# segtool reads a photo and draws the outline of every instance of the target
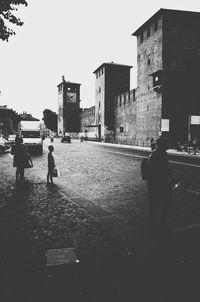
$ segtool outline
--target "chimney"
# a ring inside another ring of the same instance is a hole
[[[62,82],[66,81],[65,80],[64,74],[62,77]]]

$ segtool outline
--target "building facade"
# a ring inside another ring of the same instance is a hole
[[[95,124],[100,126],[101,130],[101,137],[104,138],[108,137],[112,140],[114,140],[115,134],[115,117],[114,112],[115,96],[130,90],[130,69],[133,67],[131,66],[112,63],[104,63],[100,66],[93,72],[96,78],[95,85]]]
[[[149,19],[132,34],[137,38],[137,87],[130,91],[130,72],[131,66],[112,63],[102,63],[94,72],[96,77],[95,88],[95,110],[88,109],[87,114],[81,114],[80,117],[82,127],[89,123],[94,126],[96,133],[96,137],[106,141],[143,146],[149,146],[151,138],[157,139],[161,133],[168,137],[170,145],[174,147],[178,141],[184,142],[195,137],[200,138],[200,125],[191,125],[190,116],[196,116],[200,117],[200,104],[199,99],[200,95],[198,87],[200,60],[200,13],[165,9],[161,9]]]
[[[190,115],[200,115],[200,111],[199,94],[197,86],[200,57],[200,13],[165,9],[161,9],[137,30],[133,34],[137,39],[137,61],[138,71],[136,95],[137,113],[137,138],[140,143],[147,142],[150,136],[157,137],[161,131],[168,137],[170,144],[174,146],[179,141],[186,142],[188,137],[188,123]],[[191,136],[200,136],[200,129],[194,126],[191,130]],[[162,121],[168,121],[168,129],[162,129]]]
[[[58,88],[58,133],[59,135],[63,135],[67,132],[74,133],[80,132],[80,85],[82,84],[74,83],[73,83],[69,81],[65,81],[64,75],[62,78],[62,82],[57,86]]]

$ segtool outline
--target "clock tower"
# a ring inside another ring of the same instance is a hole
[[[58,88],[58,133],[59,135],[63,135],[67,132],[79,132],[80,130],[80,121],[79,117],[80,113],[80,85],[82,84],[74,83],[73,83],[69,81],[65,81],[65,79],[63,75],[62,78],[62,82],[57,86]]]

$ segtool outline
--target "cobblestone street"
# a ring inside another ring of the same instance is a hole
[[[0,193],[1,207],[1,220],[0,224],[1,236],[1,270],[2,284],[5,291],[5,298],[12,302],[16,294],[20,294],[21,301],[42,301],[51,299],[51,289],[45,278],[49,276],[46,271],[41,276],[41,271],[44,271],[46,263],[46,251],[50,249],[72,247],[76,248],[77,255],[84,259],[90,257],[83,262],[90,263],[88,270],[93,260],[93,256],[95,253],[95,261],[98,268],[98,257],[101,264],[101,253],[107,253],[108,259],[113,252],[117,253],[123,250],[119,240],[106,231],[90,216],[82,209],[77,206],[59,192],[56,187],[47,187],[45,182],[34,174],[33,168],[26,172],[27,181],[22,185],[15,186],[14,175],[14,171],[11,158],[6,155],[1,158],[1,189]],[[44,298],[40,297],[41,293],[39,290],[42,284],[50,294],[43,292]],[[21,284],[22,279],[28,287],[26,288]],[[39,285],[41,278],[44,278],[43,283]],[[79,281],[73,280],[74,286]],[[72,270],[72,280],[74,273]],[[59,295],[58,290],[55,295]],[[75,292],[77,295],[77,287]]]
[[[0,252],[1,278],[1,289],[2,301],[26,301],[79,301],[95,302],[106,301],[130,301],[130,297],[139,301],[144,301],[148,298],[153,301],[188,301],[183,298],[191,297],[191,287],[184,291],[179,289],[185,284],[189,285],[187,276],[192,276],[199,267],[198,256],[199,252],[198,243],[195,239],[199,236],[195,229],[191,236],[190,230],[185,233],[161,234],[153,235],[148,228],[148,205],[146,184],[142,182],[139,169],[141,157],[134,158],[112,153],[90,143],[83,143],[61,144],[58,139],[53,143],[55,150],[54,156],[56,164],[61,172],[61,176],[55,179],[56,186],[46,186],[47,160],[47,146],[51,143],[45,142],[43,156],[32,156],[34,167],[25,171],[25,183],[15,185],[15,170],[12,166],[12,156],[8,153],[1,156],[0,187],[0,228],[1,248]],[[80,262],[68,265],[63,265],[52,267],[47,267],[46,251],[53,249],[62,249],[73,247]],[[198,200],[193,199],[193,212],[183,209],[184,219],[193,217],[193,222],[198,222],[199,213]],[[176,215],[170,219],[172,224],[176,225]],[[174,208],[179,207],[180,197]],[[191,284],[195,288],[195,281]]]
[[[146,185],[141,179],[139,165],[140,167],[141,158],[133,161],[132,158],[123,157],[120,155],[110,153],[90,143],[80,143],[74,140],[72,144],[61,144],[59,140],[55,140],[54,145],[55,150],[54,155],[56,163],[61,173],[61,177],[56,179],[56,183],[60,186],[71,188],[82,195],[86,197],[94,203],[112,214],[118,215],[127,220],[130,214],[136,222],[139,215],[141,225],[148,223],[147,194]],[[46,140],[45,145],[46,155],[40,158],[36,158],[35,170],[42,178],[46,178],[46,170],[44,170],[44,163],[46,164],[43,157],[47,157],[47,145],[51,143]],[[144,193],[141,193],[141,186],[144,186]],[[136,203],[140,205],[140,209],[138,209]],[[145,218],[141,222],[141,216]],[[134,214],[138,211],[138,215]]]
[[[141,232],[146,232],[149,224],[148,199],[147,188],[146,182],[141,179],[140,167],[142,156],[126,156],[119,152],[113,152],[112,149],[106,149],[101,146],[90,143],[80,143],[74,140],[72,144],[62,144],[59,139],[55,139],[53,144],[55,149],[54,155],[56,164],[61,173],[61,177],[57,178],[55,181],[59,189],[68,196],[70,195],[81,207],[86,204],[85,208],[89,213],[95,217],[103,216],[114,217],[119,221],[124,223],[126,222],[138,229]],[[182,226],[186,224],[198,223],[200,215],[199,199],[199,195],[192,195],[185,190],[178,195],[174,193],[174,209],[170,216],[170,224],[173,228]],[[185,184],[187,189],[194,189],[200,192],[199,182],[200,180],[199,175],[193,176],[194,172],[187,169],[179,171],[179,167],[173,168],[176,173],[178,182],[180,180]],[[46,171],[48,146],[50,143],[47,138],[44,145],[44,153],[42,157],[37,157],[33,158],[35,163],[34,168],[35,173],[43,179],[46,180]],[[193,205],[192,209],[188,207],[187,202],[188,198],[192,200]],[[182,208],[182,215],[177,215],[177,209]]]

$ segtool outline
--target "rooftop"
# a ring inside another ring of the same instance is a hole
[[[61,83],[57,85],[57,87],[64,83],[68,83],[74,85],[80,85],[82,84],[72,82],[68,81],[70,80],[66,81],[64,76],[62,76],[62,82]]]
[[[159,10],[143,24],[131,35],[135,36],[139,36],[138,35],[142,29],[146,27],[154,20],[160,16],[165,14],[169,14],[186,15],[195,15],[200,17],[200,12],[190,11],[178,10],[168,9],[164,9],[162,8]]]
[[[112,62],[108,63],[104,63],[99,66],[93,73],[95,73],[100,69],[105,66],[114,66],[123,67],[131,69],[133,66],[127,65],[119,64]]]

